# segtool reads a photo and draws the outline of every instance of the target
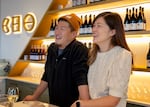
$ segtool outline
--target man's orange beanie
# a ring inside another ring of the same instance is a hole
[[[68,14],[70,15],[66,15],[59,18],[60,19],[64,19],[68,21],[72,26],[75,30],[76,31],[78,31],[82,23],[82,21],[77,15],[73,14]]]

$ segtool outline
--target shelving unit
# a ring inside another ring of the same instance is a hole
[[[67,0],[53,0],[51,4],[48,8],[46,12],[34,33],[32,37],[28,43],[24,50],[20,56],[18,60],[14,66],[11,70],[9,74],[9,76],[16,76],[21,75],[21,74],[28,65],[30,63],[40,63],[44,64],[46,62],[44,61],[37,61],[23,60],[24,55],[29,53],[30,52],[30,48],[32,44],[42,44],[44,40],[54,41],[54,37],[47,37],[47,35],[50,29],[51,21],[53,19],[57,18],[62,15],[73,13],[80,14],[89,12],[98,11],[98,12],[110,10],[118,8],[125,8],[131,6],[137,5],[150,4],[150,0],[106,0],[101,2],[95,3],[79,6],[68,8],[66,8],[59,10],[57,8],[60,4],[64,6],[65,7],[67,3]],[[142,37],[143,35],[147,37],[150,37],[150,16],[147,9],[145,11],[147,22],[147,31],[138,31],[126,32],[126,37],[134,37],[135,34],[138,37]],[[81,35],[77,38],[80,39],[85,39],[91,37],[90,33],[89,35]],[[125,9],[122,10],[124,11],[119,11],[119,14],[124,15],[125,15]],[[124,18],[124,16],[121,17]],[[150,12],[150,7],[149,10]]]

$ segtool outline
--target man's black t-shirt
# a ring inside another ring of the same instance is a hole
[[[58,48],[56,44],[54,43],[52,43],[48,49],[48,53],[47,60],[45,66],[45,70],[42,80],[48,82],[49,94],[50,99],[50,103],[53,104],[57,105],[61,107],[70,107],[70,106],[73,102],[79,98],[78,86],[87,84],[87,77],[88,67],[87,63],[88,55],[88,49],[81,43],[75,40],[74,40],[66,47],[60,55],[58,55]]]

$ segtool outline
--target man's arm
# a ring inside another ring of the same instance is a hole
[[[78,85],[79,95],[79,99],[84,100],[88,100],[90,97],[89,92],[88,85],[80,85],[79,87]]]
[[[34,92],[33,95],[28,95],[22,100],[26,101],[37,100],[44,91],[46,90],[48,83],[42,80],[41,80],[40,84]]]

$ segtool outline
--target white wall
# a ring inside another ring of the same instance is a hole
[[[7,17],[8,16],[20,15],[25,16],[28,12],[32,12],[36,15],[37,21],[38,24],[46,11],[52,0],[18,0],[0,0],[1,8],[0,7],[1,14],[1,18],[0,19],[2,23],[3,18]],[[32,34],[33,33],[28,33],[24,31],[24,29],[22,29],[23,31],[22,34],[17,34],[5,35],[0,29],[0,58],[3,58],[9,60],[12,65],[16,64],[15,63],[18,59],[24,49],[28,43],[30,38],[31,38]]]
[[[0,22],[0,58],[1,56],[1,20]],[[0,1],[0,21],[1,19],[1,0]]]

